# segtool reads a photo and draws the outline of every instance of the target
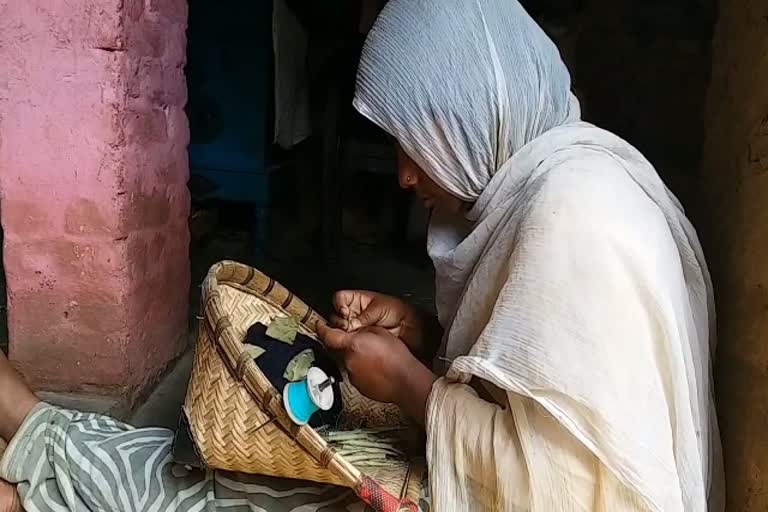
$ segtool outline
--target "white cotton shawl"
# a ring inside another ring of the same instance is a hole
[[[697,237],[682,208],[644,157],[624,140],[580,120],[578,103],[570,92],[570,78],[556,48],[516,0],[391,0],[377,21],[362,54],[355,105],[359,111],[395,137],[406,152],[445,190],[474,205],[465,219],[447,218],[436,211],[430,226],[428,248],[435,265],[439,319],[446,330],[441,353],[448,366],[431,393],[427,419],[428,453],[433,504],[436,511],[513,510],[557,511],[602,510],[705,511],[722,511],[723,497],[719,439],[711,390],[710,357],[714,350],[714,309],[710,279]],[[500,405],[482,400],[465,384],[475,377],[501,395]]]

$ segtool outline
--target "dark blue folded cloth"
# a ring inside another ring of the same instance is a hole
[[[309,425],[315,428],[326,425],[336,425],[343,406],[341,398],[340,384],[342,380],[342,376],[337,365],[326,349],[317,341],[298,332],[293,344],[289,344],[265,335],[268,327],[260,323],[256,323],[249,328],[246,336],[245,343],[257,346],[266,351],[254,360],[259,368],[279,393],[283,392],[285,385],[289,382],[284,376],[285,370],[292,359],[302,352],[308,349],[312,350],[315,358],[314,365],[336,380],[333,386],[335,399],[333,407],[328,411],[319,411],[310,418]]]

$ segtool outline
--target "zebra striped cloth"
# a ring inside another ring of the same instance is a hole
[[[266,477],[200,470],[191,470],[173,463],[171,453],[173,433],[166,429],[155,428],[137,429],[105,416],[62,409],[42,403],[32,410],[0,461],[0,478],[16,485],[26,512],[173,512],[221,511],[236,512],[364,512],[370,511],[349,489]],[[419,508],[425,512],[429,510],[428,500],[425,494]]]

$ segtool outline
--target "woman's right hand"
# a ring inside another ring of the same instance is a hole
[[[334,296],[333,304],[335,312],[331,317],[331,326],[350,332],[359,330],[368,327],[379,327],[385,329],[405,343],[414,355],[420,355],[424,353],[424,346],[422,322],[416,310],[398,298],[368,291],[355,290],[338,291]]]

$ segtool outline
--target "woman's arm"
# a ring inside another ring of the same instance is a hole
[[[422,427],[426,426],[426,412],[430,394],[437,377],[424,363],[412,357],[411,360],[406,362],[407,366],[403,369],[402,378],[399,385],[397,403],[402,410]]]
[[[332,328],[320,322],[317,326],[317,333],[327,347],[342,354],[352,384],[367,397],[381,402],[398,404],[408,416],[421,425],[425,424],[426,407],[432,386],[437,379],[430,369],[417,359],[403,342],[384,328],[374,327],[352,332]]]
[[[441,509],[468,511],[481,510],[507,510],[511,511],[530,510],[528,470],[515,423],[509,410],[480,398],[470,386],[441,379],[434,384],[427,411],[427,457],[430,473],[430,484],[441,490],[432,505]]]

